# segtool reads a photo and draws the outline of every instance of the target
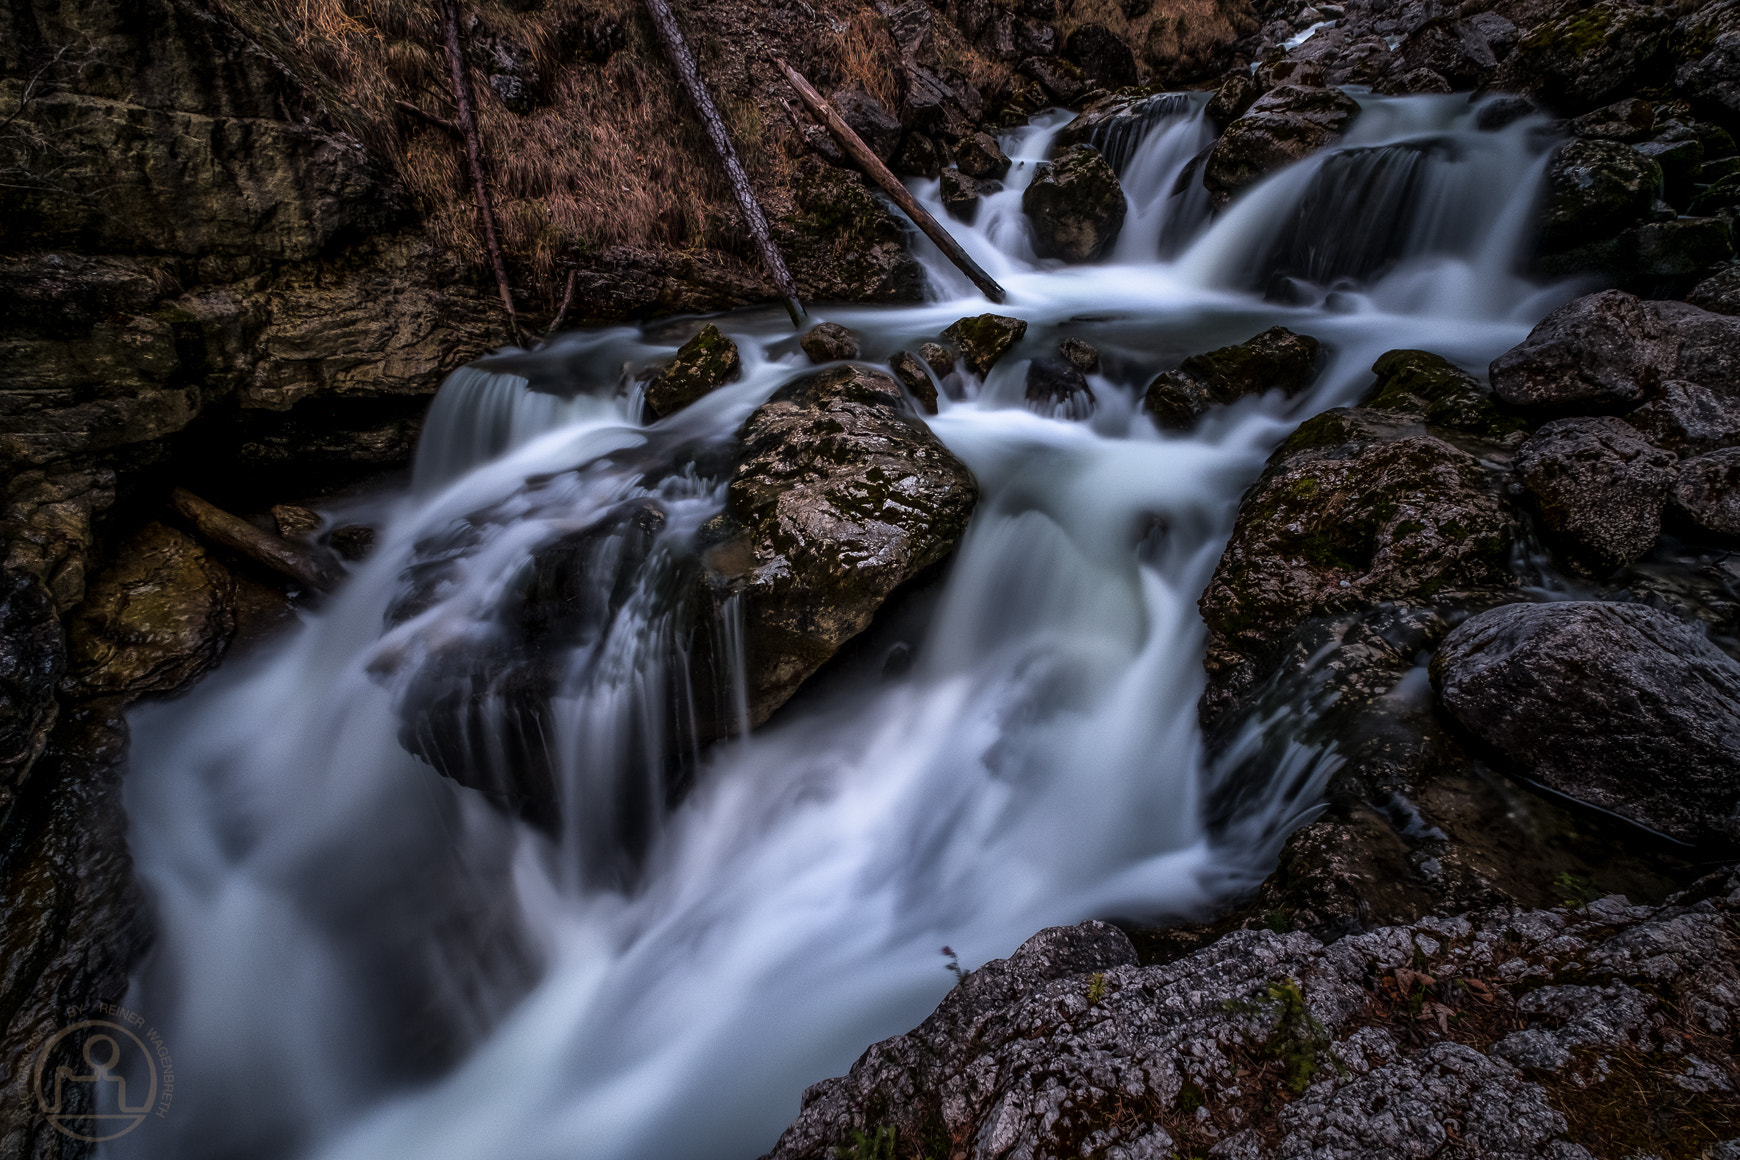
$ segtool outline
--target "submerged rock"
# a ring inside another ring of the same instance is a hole
[[[955,343],[968,367],[982,378],[1011,349],[1025,336],[1027,323],[1020,319],[988,313],[959,319],[944,331],[944,336]]]
[[[1092,390],[1082,373],[1074,364],[1062,357],[1049,356],[1032,359],[1025,380],[1025,399],[1029,406],[1041,414],[1074,420],[1085,419],[1093,413],[1096,401]]]
[[[905,405],[897,385],[885,375],[859,367],[843,367],[803,377],[782,388],[750,416],[740,433],[745,453],[729,484],[726,514],[733,530],[708,555],[709,583],[718,597],[740,601],[745,635],[748,716],[758,726],[845,642],[866,627],[875,611],[893,590],[949,555],[962,535],[977,499],[977,485],[970,472]]]
[[[1740,843],[1740,664],[1713,646],[1699,629],[1643,605],[1579,601],[1511,605],[1475,616],[1448,636],[1431,665],[1441,705],[1458,723],[1502,754],[1517,772],[1567,796],[1613,812],[1685,842]]]
[[[1229,125],[1210,153],[1204,171],[1204,183],[1211,192],[1229,196],[1249,186],[1273,170],[1307,156],[1344,132],[1360,109],[1356,101],[1339,89],[1284,84],[1263,95]]]
[[[1661,530],[1662,513],[1674,485],[1676,456],[1648,445],[1624,420],[1608,416],[1566,418],[1544,424],[1518,451],[1514,470],[1540,512],[1548,531],[1563,542],[1573,556],[1595,567],[1609,569],[1633,562],[1652,551]]]
[[[656,417],[664,418],[739,376],[741,369],[740,356],[735,343],[721,332],[716,325],[709,323],[678,350],[676,357],[647,386],[645,396],[647,405]]]
[[[1297,334],[1282,327],[1273,327],[1245,342],[1187,358],[1177,369],[1163,373],[1148,385],[1142,405],[1160,427],[1169,430],[1188,430],[1212,405],[1223,405],[1253,394],[1276,389],[1291,397],[1303,392],[1314,381],[1316,359],[1321,347],[1315,338]]]
[[[1060,258],[1069,262],[1085,262],[1100,258],[1118,237],[1126,212],[1124,195],[1116,174],[1097,150],[1083,144],[1066,148],[1052,161],[1041,163],[1023,195],[1022,206],[1033,228],[1035,253],[1042,258]]]
[[[822,323],[804,334],[799,344],[811,362],[819,364],[856,358],[860,350],[858,338],[851,330],[837,323]]]

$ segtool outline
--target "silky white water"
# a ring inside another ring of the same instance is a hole
[[[1357,399],[1382,351],[1423,346],[1478,372],[1567,294],[1519,276],[1547,143],[1530,122],[1482,134],[1462,97],[1372,98],[1340,147],[1274,175],[1211,220],[1206,196],[1177,178],[1210,137],[1192,100],[1155,119],[1119,159],[1131,207],[1123,235],[1105,264],[1069,268],[1035,262],[1019,197],[1065,116],[1046,117],[1004,142],[1016,167],[958,238],[1010,292],[1004,312],[1029,321],[1027,340],[982,382],[950,379],[932,429],[976,474],[983,497],[944,579],[870,631],[876,654],[823,678],[755,734],[706,749],[669,806],[664,778],[687,757],[680,658],[685,640],[670,581],[700,525],[724,506],[720,453],[744,418],[778,386],[809,369],[789,329],[767,311],[717,319],[743,352],[743,377],[662,423],[642,425],[635,376],[693,332],[678,324],[574,334],[455,373],[432,408],[411,486],[362,512],[383,529],[375,553],[289,636],[218,673],[183,701],[137,710],[127,796],[134,853],[159,934],[129,998],[173,1050],[177,1085],[170,1114],[105,1147],[107,1156],[603,1160],[754,1157],[771,1146],[807,1084],[843,1071],[866,1045],[920,1021],[952,984],[940,947],[974,968],[1045,926],[1101,916],[1153,921],[1201,914],[1265,875],[1287,828],[1305,815],[1334,756],[1290,742],[1285,714],[1208,766],[1195,722],[1205,632],[1194,609],[1263,457],[1306,413]],[[592,534],[586,626],[556,659],[546,708],[528,726],[462,667],[497,643],[501,608],[545,545]],[[1278,324],[1319,338],[1328,355],[1308,400],[1250,399],[1212,415],[1190,436],[1158,435],[1139,411],[1140,390],[1159,369]],[[403,739],[447,730],[510,773],[529,729],[546,755],[561,815],[540,828],[513,817],[409,755]],[[937,300],[908,308],[816,308],[863,336],[865,362],[878,362],[989,306],[924,250]],[[1102,350],[1094,414],[1073,423],[1024,408],[1024,367],[1071,334]],[[1231,817],[1207,818],[1201,803],[1235,760],[1270,788]],[[934,181],[914,188],[943,217]]]

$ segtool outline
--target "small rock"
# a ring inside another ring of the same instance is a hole
[[[1687,460],[1681,464],[1673,495],[1675,508],[1699,528],[1716,536],[1727,538],[1740,537],[1740,448],[1729,448]]]
[[[1010,159],[1004,154],[995,138],[981,131],[961,141],[955,148],[956,165],[961,172],[971,177],[1001,179],[1011,167]]]
[[[1281,166],[1300,159],[1324,145],[1347,128],[1360,111],[1357,102],[1339,89],[1288,85],[1278,87],[1256,100],[1244,114],[1232,122],[1210,153],[1204,172],[1204,183],[1212,192],[1231,196]]]
[[[1025,384],[1025,400],[1039,414],[1071,420],[1085,419],[1093,413],[1096,401],[1093,393],[1081,371],[1067,359],[1060,357],[1040,357],[1030,361]]]
[[[1026,334],[1027,324],[1024,320],[987,313],[958,320],[944,331],[944,336],[957,346],[968,367],[981,378]]]
[[[950,373],[955,369],[956,356],[954,351],[940,343],[926,342],[919,347],[918,353],[939,380]]]
[[[345,560],[355,562],[363,559],[373,550],[378,534],[372,527],[352,524],[336,528],[328,538],[333,549]]]
[[[1637,298],[1621,291],[1611,290],[1575,299],[1547,315],[1521,344],[1497,358],[1489,369],[1494,395],[1508,404],[1544,412],[1624,407],[1640,403],[1674,357],[1675,343],[1655,312]]]
[[[295,505],[281,504],[273,506],[270,510],[278,535],[288,540],[301,541],[310,538],[325,522],[319,514],[308,508]]]
[[[1120,233],[1126,210],[1124,195],[1115,172],[1097,150],[1084,144],[1065,149],[1054,161],[1041,163],[1023,195],[1023,208],[1033,228],[1035,252],[1042,258],[1060,258],[1069,262],[1087,262],[1102,256]]]
[[[1092,84],[1110,90],[1135,85],[1138,79],[1134,56],[1127,44],[1113,32],[1099,24],[1088,23],[1079,26],[1070,34],[1065,44],[1063,55],[1078,66]]]
[[[675,359],[647,386],[645,395],[647,406],[661,419],[689,405],[729,381],[736,379],[741,373],[740,356],[735,343],[721,332],[716,325],[710,323],[680,348]]]
[[[924,361],[918,356],[903,350],[894,355],[890,365],[895,375],[913,396],[925,413],[936,414],[938,409],[936,385],[927,373]]]
[[[1676,455],[1650,446],[1623,420],[1608,416],[1567,418],[1546,423],[1518,450],[1514,470],[1539,509],[1548,530],[1566,542],[1573,555],[1597,568],[1610,569],[1630,563],[1651,552],[1659,535],[1663,510],[1674,485]]]
[[[858,82],[850,86],[835,93],[831,100],[845,122],[865,143],[878,158],[886,163],[893,158],[901,142],[902,124],[881,102]]]
[[[912,132],[907,134],[892,165],[899,175],[932,178],[940,177],[943,167],[943,160],[941,152],[932,138],[924,133]]]
[[[1021,62],[1020,71],[1035,80],[1051,98],[1065,106],[1072,106],[1093,87],[1079,68],[1069,61],[1054,57],[1031,57]]]
[[[1277,388],[1290,397],[1303,392],[1315,379],[1315,362],[1321,346],[1316,339],[1275,326],[1245,342],[1187,358],[1176,370],[1163,373],[1151,382],[1144,397],[1144,406],[1164,430],[1188,430],[1211,405],[1230,403],[1245,396]]]
[[[1659,394],[1641,407],[1623,417],[1654,446],[1680,453],[1699,453],[1740,444],[1740,397],[1712,391],[1696,383],[1670,380],[1661,384]]]
[[[981,180],[966,175],[952,167],[942,171],[940,195],[948,215],[969,224],[976,218],[981,200],[985,195],[1001,190],[1002,184],[994,180]]]
[[[1476,379],[1438,355],[1418,350],[1393,350],[1381,356],[1371,368],[1378,378],[1360,406],[1368,409],[1394,411],[1418,415],[1428,424],[1497,438],[1524,427],[1522,421],[1499,414]]]
[[[800,346],[813,364],[850,360],[859,356],[860,346],[857,336],[847,328],[837,323],[821,323],[800,338]]]
[[[1440,704],[1462,726],[1504,755],[1517,771],[1558,792],[1618,814],[1685,842],[1740,842],[1740,689],[1740,664],[1713,646],[1700,630],[1653,608],[1635,604],[1568,601],[1542,604],[1509,604],[1471,618],[1447,636],[1430,667]]]
[[[1076,337],[1068,337],[1059,342],[1059,353],[1085,375],[1099,370],[1100,360],[1100,351],[1084,340]]]
[[[1224,81],[1206,107],[1205,115],[1216,128],[1222,131],[1240,116],[1244,114],[1264,91],[1256,80],[1243,70],[1235,70]]]

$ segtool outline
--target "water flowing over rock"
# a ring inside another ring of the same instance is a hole
[[[944,331],[944,336],[954,342],[961,352],[963,360],[974,373],[982,377],[1026,334],[1027,323],[1020,319],[988,313],[958,320]]]
[[[1308,935],[1241,930],[1175,962],[1136,966],[1132,947],[1102,923],[1042,931],[1011,956],[970,973],[917,1029],[872,1046],[845,1076],[813,1086],[768,1160],[824,1160],[857,1141],[950,1141],[968,1159],[1097,1154],[1146,1158],[1198,1153],[1235,1160],[1383,1160],[1436,1153],[1451,1142],[1476,1154],[1591,1160],[1590,1087],[1604,1094],[1609,1070],[1635,1059],[1674,1075],[1696,1071],[1682,1044],[1714,1053],[1699,1111],[1724,1101],[1736,1061],[1722,1037],[1740,1016],[1732,921],[1740,879],[1719,873],[1664,907],[1633,906],[1613,895],[1572,910],[1492,909],[1371,931],[1324,945]]]
[[[1227,128],[1209,156],[1204,172],[1204,182],[1211,191],[1225,195],[1235,194],[1281,166],[1303,158],[1346,130],[1360,106],[1338,88],[1318,88],[1284,84],[1261,96]]]
[[[1601,416],[1559,419],[1542,426],[1517,452],[1516,473],[1540,512],[1548,530],[1563,541],[1574,555],[1598,568],[1612,568],[1635,561],[1652,550],[1661,531],[1662,512],[1675,483],[1676,456],[1646,444],[1629,425],[1616,417]]]
[[[1086,146],[1071,146],[1052,161],[1041,163],[1023,195],[1022,204],[1034,231],[1034,251],[1042,257],[1077,263],[1098,259],[1113,245],[1122,227],[1126,211],[1124,195],[1116,174],[1096,149]]]
[[[866,628],[875,610],[893,590],[949,555],[963,532],[979,493],[972,475],[907,408],[891,378],[850,366],[816,374],[791,383],[750,416],[740,433],[745,453],[729,485],[727,511],[736,533],[712,549],[708,560],[714,588],[741,602],[746,648],[747,713],[750,724],[759,725],[846,641]]]
[[[1163,373],[1148,385],[1142,405],[1162,429],[1187,431],[1213,405],[1224,405],[1253,394],[1276,389],[1291,397],[1311,386],[1321,345],[1315,339],[1276,326],[1245,342],[1188,358],[1175,370]]]
[[[1083,419],[1092,414],[1095,406],[1095,397],[1082,372],[1068,359],[1050,356],[1033,359],[1026,375],[1024,396],[1028,404],[1040,413],[1072,419]]]
[[[1520,774],[1575,799],[1615,812],[1683,842],[1740,843],[1740,664],[1713,646],[1699,629],[1652,608],[1634,604],[1571,602],[1508,605],[1472,618],[1448,636],[1431,665],[1441,704],[1460,724],[1500,753]]]
[[[739,376],[741,366],[740,357],[735,343],[721,332],[716,325],[708,324],[679,349],[675,359],[647,385],[646,403],[655,416],[666,417]]]

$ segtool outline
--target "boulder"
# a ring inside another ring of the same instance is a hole
[[[1686,302],[1707,311],[1727,315],[1740,315],[1740,265],[1729,265],[1699,282],[1686,296]]]
[[[1674,509],[1703,531],[1727,539],[1740,538],[1740,448],[1732,447],[1686,460],[1681,464],[1673,494]]]
[[[865,143],[877,157],[885,163],[893,159],[901,143],[902,123],[874,96],[860,83],[856,83],[834,93],[830,100],[847,124]]]
[[[1604,140],[1574,140],[1560,149],[1549,166],[1547,202],[1541,217],[1541,241],[1548,250],[1565,250],[1597,240],[1642,221],[1662,194],[1663,175],[1660,165],[1628,145]]]
[[[1657,384],[1674,357],[1675,341],[1650,304],[1616,289],[1578,298],[1555,310],[1533,328],[1526,340],[1491,363],[1490,379],[1495,396],[1508,404],[1545,413],[1628,408],[1642,401],[1647,391]]]
[[[656,417],[664,418],[741,375],[741,363],[737,345],[710,322],[679,349],[675,358],[648,384],[645,394],[646,404]]]
[[[1081,371],[1067,359],[1055,355],[1032,359],[1025,380],[1025,400],[1031,408],[1042,415],[1072,420],[1086,419],[1094,412],[1096,399]]]
[[[1136,85],[1138,77],[1134,56],[1128,45],[1113,32],[1099,24],[1088,23],[1079,26],[1068,37],[1063,50],[1064,57],[1079,66],[1087,80],[1093,85],[1110,90]]]
[[[943,156],[936,143],[930,136],[919,132],[913,132],[906,135],[892,165],[896,173],[905,176],[923,177],[933,179],[939,177],[943,168]]]
[[[938,409],[936,385],[927,373],[925,361],[910,351],[898,351],[889,364],[895,375],[918,403],[922,411],[928,414],[936,414]]]
[[[1543,22],[1523,37],[1498,70],[1493,82],[1498,88],[1536,98],[1561,115],[1578,115],[1665,81],[1672,65],[1668,47],[1674,20],[1667,10],[1628,0],[1603,0],[1588,7],[1568,7],[1560,17]]]
[[[1624,420],[1609,416],[1563,418],[1545,424],[1519,448],[1514,465],[1517,476],[1540,512],[1547,530],[1563,543],[1575,558],[1598,569],[1612,569],[1635,561],[1652,551],[1660,532],[1663,509],[1674,486],[1676,455],[1650,446]]]
[[[986,195],[1000,191],[1003,185],[998,181],[978,179],[965,175],[958,169],[951,167],[942,172],[939,192],[947,213],[952,217],[969,224],[976,219],[981,199]]]
[[[944,331],[944,336],[956,345],[968,367],[981,378],[1026,334],[1027,324],[1024,320],[988,313],[959,319]]]
[[[1427,604],[1455,592],[1510,583],[1508,557],[1518,528],[1498,485],[1477,458],[1420,429],[1416,419],[1338,408],[1307,421],[1274,453],[1259,480],[1244,496],[1230,541],[1198,605],[1211,635],[1205,663],[1211,681],[1201,704],[1205,724],[1219,717],[1270,670],[1292,631],[1311,618],[1350,612],[1389,600]]]
[[[1359,406],[1367,409],[1417,415],[1430,425],[1499,439],[1525,427],[1523,420],[1500,414],[1478,380],[1435,353],[1405,349],[1386,352],[1371,367],[1377,379]]]
[[[989,134],[981,131],[961,141],[954,150],[956,165],[962,173],[974,178],[1002,179],[1011,167],[1011,162],[1001,149],[996,139]]]
[[[1231,123],[1244,114],[1263,93],[1261,86],[1247,71],[1240,69],[1230,73],[1220,86],[1205,108],[1205,115],[1218,131],[1224,131]]]
[[[1677,67],[1673,78],[1678,92],[1699,109],[1702,114],[1730,124],[1740,121],[1740,21],[1736,20],[1735,4],[1719,2],[1697,6],[1680,19],[1675,29]]]
[[[1416,68],[1386,78],[1374,86],[1376,91],[1385,95],[1447,94],[1455,91],[1452,83],[1436,71],[1426,68]]]
[[[1441,18],[1430,21],[1412,32],[1399,48],[1399,54],[1406,70],[1431,70],[1456,88],[1469,89],[1478,87],[1491,77],[1498,67],[1498,61],[1486,38],[1467,21]]]
[[[1020,71],[1035,80],[1051,98],[1065,106],[1073,105],[1093,88],[1081,69],[1070,61],[1054,57],[1031,57],[1021,62]]]
[[[1543,604],[1510,604],[1471,618],[1448,636],[1430,664],[1440,704],[1455,721],[1500,754],[1516,772],[1558,793],[1618,814],[1686,843],[1740,844],[1740,664],[1714,647],[1701,630],[1655,609],[1635,604],[1568,601]]]
[[[1099,369],[1101,359],[1099,350],[1085,340],[1071,336],[1060,341],[1058,350],[1061,355],[1084,374],[1093,373]]]
[[[1356,101],[1339,89],[1282,85],[1254,101],[1246,112],[1230,124],[1209,155],[1204,171],[1204,184],[1214,193],[1230,196],[1252,184],[1275,169],[1305,157],[1343,132],[1360,110]]]
[[[1081,144],[1064,149],[1053,161],[1041,163],[1023,195],[1023,208],[1032,226],[1035,252],[1042,258],[1059,258],[1069,262],[1087,262],[1102,256],[1119,235],[1126,212],[1124,194],[1115,172],[1096,149]]]
[[[858,338],[851,330],[837,323],[821,323],[802,336],[800,346],[813,364],[848,360],[858,357],[860,349]]]
[[[1668,380],[1660,385],[1658,393],[1642,406],[1624,416],[1625,421],[1640,432],[1651,445],[1682,454],[1695,454],[1740,444],[1740,397],[1732,393],[1713,391],[1699,384],[1677,380]]]
[[[862,367],[846,366],[809,375],[784,386],[750,416],[739,433],[745,452],[728,486],[726,516],[730,529],[707,554],[708,583],[718,599],[737,598],[743,612],[749,721],[758,726],[845,642],[863,630],[890,592],[952,553],[967,524],[979,491],[971,473],[908,409],[893,379]]]
[[[21,571],[0,568],[0,825],[4,820],[13,790],[23,783],[44,746],[58,714],[55,692],[64,672],[66,654],[65,639],[50,594],[38,578]]]
[[[151,522],[117,545],[113,562],[87,589],[86,599],[68,622],[67,688],[82,694],[133,698],[148,694],[171,694],[184,688],[221,658],[234,629],[234,580],[230,572],[187,534],[165,524]]]
[[[1655,124],[1656,114],[1654,107],[1645,101],[1635,98],[1628,98],[1573,119],[1570,123],[1571,132],[1580,138],[1596,138],[1619,142],[1630,143],[1641,141],[1648,137]]]
[[[1315,364],[1321,345],[1316,339],[1275,326],[1245,342],[1187,358],[1176,370],[1165,372],[1150,383],[1144,397],[1144,407],[1163,430],[1188,430],[1211,406],[1227,404],[1246,396],[1278,389],[1290,397],[1303,393],[1315,379]]]
[[[955,369],[956,356],[954,352],[944,345],[934,342],[927,342],[920,345],[918,353],[939,379],[951,373]]]

